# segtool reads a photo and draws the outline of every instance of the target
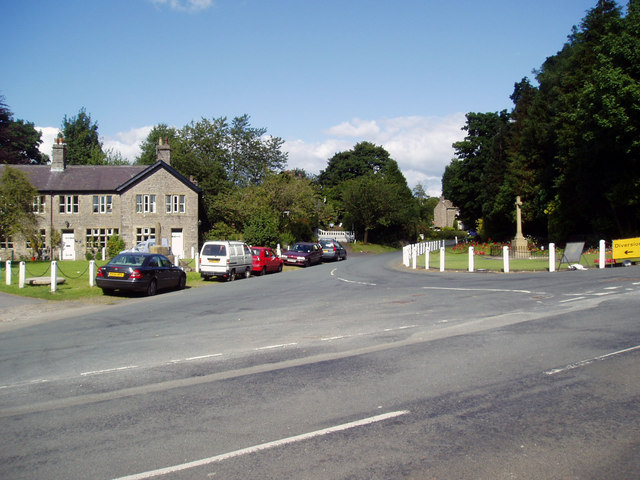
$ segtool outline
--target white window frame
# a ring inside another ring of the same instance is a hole
[[[155,227],[138,227],[136,230],[136,244],[137,244],[144,241],[149,239],[150,238],[154,238],[155,240]]]
[[[156,194],[137,194],[136,197],[136,213],[156,213]]]
[[[59,195],[59,214],[79,214],[79,195]]]
[[[46,196],[44,195],[35,195],[33,198],[33,210],[32,208],[33,213],[39,214],[43,214],[45,213],[46,201]]]
[[[166,213],[170,214],[171,213],[186,213],[186,195],[166,195],[165,197]]]
[[[111,236],[119,234],[119,228],[103,228],[99,227],[97,228],[87,228],[85,240],[87,249],[94,248],[99,248],[106,247],[108,241]]]
[[[113,210],[113,195],[93,195],[93,214],[111,214]]]

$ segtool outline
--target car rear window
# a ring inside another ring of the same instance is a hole
[[[203,251],[203,255],[214,256],[225,256],[226,254],[226,248],[224,245],[214,244],[208,244],[210,245],[205,245]]]
[[[145,256],[141,255],[129,254],[119,254],[108,263],[122,265],[141,266],[145,260]]]

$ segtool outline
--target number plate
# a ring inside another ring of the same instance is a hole
[[[124,273],[122,272],[109,272],[108,276],[111,277],[124,277]]]

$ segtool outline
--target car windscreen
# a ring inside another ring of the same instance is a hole
[[[226,249],[225,245],[214,244],[210,244],[204,246],[202,255],[215,256],[225,256],[226,254]]]
[[[125,265],[136,266],[140,266],[144,263],[145,257],[144,255],[126,254],[119,254],[111,260],[109,264]]]
[[[260,250],[258,249],[252,249],[252,255],[256,256],[260,256]]]
[[[296,244],[293,249],[294,251],[301,252],[310,252],[310,250],[311,250],[309,245]]]

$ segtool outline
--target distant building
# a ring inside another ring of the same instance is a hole
[[[458,208],[453,205],[451,201],[445,199],[441,196],[438,203],[434,209],[434,227],[438,228],[453,227],[459,212]]]
[[[157,161],[152,165],[68,165],[66,154],[66,145],[61,141],[53,145],[52,165],[9,165],[24,173],[38,192],[33,202],[33,211],[36,216],[41,238],[41,251],[51,246],[51,233],[53,229],[61,233],[61,260],[84,259],[87,252],[98,253],[112,235],[118,235],[129,248],[160,233],[157,244],[170,246],[173,254],[184,259],[191,250],[198,247],[198,221],[200,188],[191,180],[184,177],[170,165],[170,146],[161,140],[157,148]],[[32,248],[27,238],[0,238],[0,258],[7,259],[14,255],[18,258],[30,256]],[[0,177],[5,166],[0,164]]]

